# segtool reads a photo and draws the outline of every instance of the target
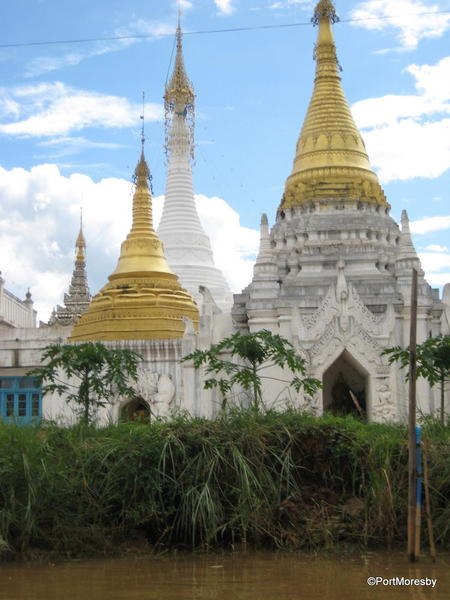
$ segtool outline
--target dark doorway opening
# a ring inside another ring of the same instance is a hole
[[[121,414],[121,422],[128,422],[149,423],[151,419],[151,413],[150,408],[148,404],[142,397],[137,397],[122,407]]]
[[[324,412],[329,412],[336,415],[352,415],[356,417],[366,419],[367,409],[366,405],[367,395],[367,385],[368,375],[364,368],[345,350],[325,372],[323,376],[323,392]]]

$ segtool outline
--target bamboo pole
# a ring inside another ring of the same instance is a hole
[[[435,545],[431,512],[431,506],[429,490],[428,465],[428,460],[427,447],[425,443],[423,445],[423,473],[424,481],[425,503],[425,512],[427,523],[430,551],[430,555],[433,562],[437,561],[436,560],[436,549]]]
[[[422,460],[421,437],[421,430],[420,426],[416,426],[416,504],[415,527],[415,552],[416,560],[420,555],[421,530],[422,486]]]
[[[408,558],[410,562],[416,561],[415,544],[416,490],[416,434],[415,430],[416,422],[416,350],[417,328],[417,271],[412,268],[411,304],[410,323],[410,342],[409,347],[410,353],[409,376],[409,408],[408,431],[408,497],[407,548]]]

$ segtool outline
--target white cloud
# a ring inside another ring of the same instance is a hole
[[[61,55],[36,57],[27,64],[24,75],[26,77],[35,77],[52,71],[79,64],[83,59],[103,53],[98,50],[97,51],[83,52],[72,52]]]
[[[207,197],[197,193],[196,198],[197,209],[203,224],[204,228],[210,239],[216,265],[221,269],[228,281],[233,292],[241,292],[244,287],[251,282],[253,271],[253,266],[259,246],[259,231],[244,227],[240,223],[240,215],[224,200],[217,197]]]
[[[11,135],[28,136],[64,136],[73,131],[77,131],[86,127],[127,127],[136,125],[139,115],[142,111],[142,107],[130,103],[126,98],[71,88],[60,82],[45,83],[34,86],[25,86],[13,88],[4,88],[0,90],[0,112],[12,102],[17,103],[15,116],[16,120],[0,124],[0,132]],[[160,120],[163,116],[162,106],[158,104],[148,103],[145,107],[146,118],[150,120]]]
[[[73,269],[74,245],[78,230],[80,204],[83,208],[85,237],[87,242],[87,267],[91,292],[95,293],[104,284],[116,265],[121,243],[128,233],[131,222],[132,184],[127,180],[109,178],[96,182],[86,175],[76,174],[65,178],[55,164],[44,164],[33,167],[30,171],[23,169],[4,170],[0,166],[0,255],[7,289],[23,298],[29,286],[40,318],[47,321],[53,306],[62,302]],[[198,195],[195,200],[206,231],[210,237],[217,264],[228,278],[234,292],[240,291],[251,279],[253,257],[257,250],[259,238],[258,231],[240,226],[238,214],[221,198]],[[154,202],[155,229],[161,213],[163,197],[157,197]]]
[[[432,286],[439,287],[443,287],[445,284],[450,283],[450,271],[446,271],[448,272],[440,273],[431,273],[427,275],[427,279],[428,283]]]
[[[450,57],[445,57],[435,65],[411,65],[404,70],[415,78],[416,95],[388,95],[378,98],[372,98],[356,102],[351,108],[358,126],[362,128],[381,126],[394,123],[403,118],[417,118],[441,113],[450,114]]]
[[[427,217],[410,223],[410,229],[412,233],[417,234],[426,234],[437,231],[445,230],[450,228],[450,216],[436,216],[434,217]]]
[[[430,252],[448,252],[448,248],[445,246],[441,246],[436,244],[432,244],[427,246],[424,249]]]
[[[37,146],[45,148],[51,151],[47,154],[40,156],[40,158],[51,159],[60,158],[73,155],[83,151],[83,150],[96,148],[108,150],[115,149],[119,149],[125,146],[122,144],[89,140],[83,137],[65,137],[63,136],[41,141],[37,143]]]
[[[450,27],[450,14],[440,13],[441,7],[437,4],[430,4],[415,0],[374,0],[367,0],[357,5],[351,12],[351,18],[355,20],[354,25],[373,30],[394,29],[397,33],[397,37],[403,49],[410,50],[416,48],[421,39],[441,37]]]
[[[416,95],[389,95],[379,98],[372,98],[356,102],[351,109],[358,127],[367,129],[363,134],[372,164],[379,169],[380,178],[385,182],[397,179],[404,180],[416,177],[427,177],[434,178],[443,174],[450,167],[450,89],[450,57],[446,57],[434,65],[411,65],[405,70],[415,78]]]
[[[422,252],[418,254],[422,264],[423,269],[428,273],[435,273],[441,271],[441,270],[450,268],[450,254],[448,253],[426,252]]]
[[[286,9],[294,7],[303,6],[309,7],[313,6],[313,2],[310,0],[278,0],[273,2],[269,5],[269,9]]]
[[[25,72],[25,77],[35,77],[52,71],[61,69],[66,67],[78,65],[83,60],[121,50],[131,45],[142,41],[138,36],[149,36],[149,38],[157,38],[161,36],[170,34],[174,32],[174,25],[169,23],[150,20],[140,18],[133,21],[127,25],[114,30],[111,37],[121,37],[121,39],[90,42],[90,48],[68,52],[64,54],[55,54],[33,58],[27,65]],[[182,0],[187,5],[191,4],[186,0]]]
[[[381,180],[385,182],[396,180],[406,180],[418,177],[437,178],[450,168],[450,117],[437,122],[419,123],[411,119],[402,120],[392,125],[381,128],[376,128],[364,133],[365,140],[369,156],[373,165],[379,168],[378,172]]]
[[[220,14],[226,15],[230,15],[235,10],[234,1],[235,0],[214,0],[216,6]]]

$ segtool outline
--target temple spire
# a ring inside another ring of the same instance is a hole
[[[161,219],[158,229],[158,234],[162,240],[169,265],[179,276],[182,283],[198,302],[202,302],[203,298],[199,291],[199,285],[208,288],[218,306],[223,310],[228,310],[232,302],[231,292],[220,270],[215,266],[210,241],[203,228],[197,211],[192,178],[192,161],[194,153],[194,108],[195,98],[194,89],[186,73],[184,63],[181,25],[179,21],[176,32],[176,56],[173,72],[166,87],[164,97],[166,120],[166,149],[168,161],[168,169],[164,205]]]
[[[269,228],[267,215],[264,212],[261,217],[260,226],[260,243],[258,255],[256,261],[257,263],[262,262],[267,259],[272,257],[270,242]]]
[[[134,273],[140,272],[155,273],[163,273],[175,277],[166,260],[161,243],[153,227],[152,202],[150,187],[151,174],[145,156],[143,146],[139,161],[135,169],[134,176],[135,187],[132,204],[132,227],[126,239],[122,244],[121,252],[116,269],[109,277],[109,281],[126,276],[132,277]]]
[[[86,244],[83,232],[82,207],[80,209],[80,228],[78,236],[76,240],[76,262],[85,263],[85,258]]]
[[[53,325],[57,324],[66,325],[74,324],[87,309],[91,299],[88,283],[86,269],[86,244],[83,231],[82,209],[80,207],[80,229],[75,244],[75,256],[74,267],[68,292],[64,294],[64,306],[58,305],[53,312],[49,321],[49,325]]]
[[[132,206],[132,224],[130,232],[121,246],[120,256],[115,270],[109,277],[108,282],[92,300],[87,311],[76,324],[72,332],[70,341],[145,339],[166,339],[182,337],[185,329],[184,317],[190,319],[196,328],[198,321],[198,310],[192,298],[181,286],[177,277],[170,268],[165,257],[162,244],[153,227],[152,212],[152,199],[150,187],[151,174],[144,153],[144,144],[142,140],[141,154],[134,175],[135,187]]]
[[[165,112],[166,136],[166,150],[168,157],[172,151],[180,150],[173,135],[174,123],[176,116],[184,118],[185,128],[181,151],[184,151],[184,147],[187,143],[190,157],[193,160],[194,152],[194,129],[195,107],[195,95],[193,86],[187,75],[184,63],[183,48],[183,36],[180,21],[180,10],[178,16],[178,23],[176,31],[176,55],[174,67],[171,77],[165,88],[164,100]]]
[[[340,70],[332,28],[332,24],[339,20],[332,0],[320,0],[316,6],[312,22],[318,26],[317,42],[315,47],[314,58],[316,62],[316,70],[313,93],[297,145],[292,173],[287,180],[281,207],[283,209],[316,201],[329,203],[331,201],[354,203],[360,201],[384,206],[388,206],[382,189],[375,174],[370,165],[364,143],[355,123],[341,85]]]
[[[273,298],[278,294],[279,290],[277,265],[272,250],[270,238],[269,225],[267,216],[264,212],[261,217],[260,226],[260,241],[259,250],[256,261],[253,267],[253,279],[250,287],[254,295]]]
[[[398,253],[395,262],[395,272],[398,284],[403,294],[405,302],[408,305],[411,299],[410,289],[411,283],[411,269],[413,268],[417,270],[419,278],[419,295],[421,294],[422,286],[424,282],[424,272],[422,268],[420,259],[417,253],[411,236],[409,216],[406,210],[402,210],[401,217],[401,229],[400,238],[398,246]]]
[[[319,24],[321,20],[327,21],[330,23],[335,23],[339,21],[339,18],[337,14],[332,0],[320,0],[315,7],[314,14],[311,20],[315,25]]]
[[[410,230],[410,223],[408,214],[406,210],[402,210],[401,217],[401,233],[400,237],[398,259],[410,258],[419,260],[413,243]]]

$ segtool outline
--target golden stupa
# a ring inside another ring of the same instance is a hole
[[[316,6],[312,22],[319,26],[317,41],[315,48],[316,72],[313,93],[297,145],[292,173],[287,180],[280,210],[313,202],[327,203],[331,200],[341,202],[349,202],[362,201],[388,207],[386,199],[377,177],[370,165],[362,137],[356,126],[341,85],[340,69],[331,25],[339,20],[332,0],[320,0]]]
[[[193,299],[181,286],[177,277],[171,270],[164,255],[162,244],[153,228],[152,217],[152,201],[149,186],[150,173],[142,149],[141,157],[135,171],[135,181],[136,185],[133,200],[133,220],[131,230],[121,247],[121,252],[115,271],[108,277],[109,281],[92,300],[87,310],[75,325],[69,341],[90,341],[160,339],[179,338],[183,336],[185,325],[183,317],[191,319],[197,329],[199,316],[197,307]]]

